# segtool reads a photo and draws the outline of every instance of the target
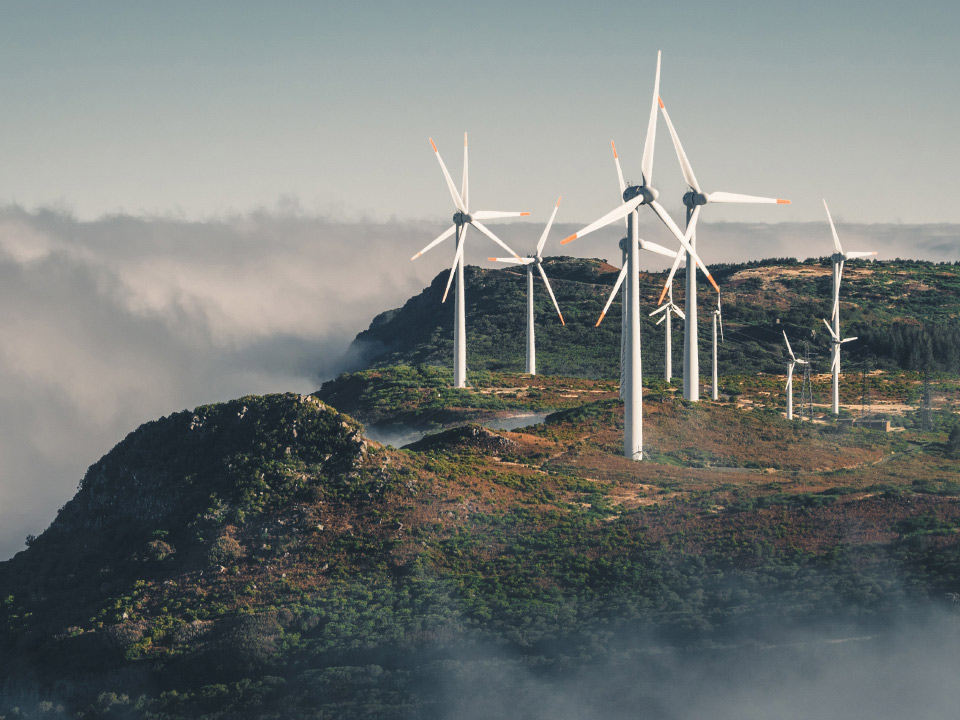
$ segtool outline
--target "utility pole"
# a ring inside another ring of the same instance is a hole
[[[806,409],[808,421],[813,421],[813,401],[812,382],[811,367],[809,361],[809,340],[805,344],[805,357],[808,361],[804,366],[804,373],[801,388],[801,395],[799,405],[801,419]]]

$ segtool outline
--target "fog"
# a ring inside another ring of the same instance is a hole
[[[73,493],[86,468],[142,422],[186,408],[248,394],[287,391],[310,392],[341,370],[349,342],[379,311],[399,306],[452,260],[450,248],[441,247],[412,264],[408,258],[444,228],[443,221],[344,221],[304,215],[289,199],[275,209],[192,222],[175,217],[107,217],[84,223],[62,209],[28,211],[16,206],[0,207],[0,328],[4,341],[0,348],[0,560],[22,549],[25,536],[42,532]],[[705,261],[740,261],[760,257],[830,253],[829,231],[821,224],[746,225],[720,224],[701,231],[700,246]],[[838,225],[848,249],[877,249],[883,257],[914,257],[938,260],[956,260],[958,226]],[[565,252],[618,260],[615,228],[564,247]],[[525,255],[541,233],[539,223],[499,225],[504,239]],[[484,263],[492,245],[474,234],[466,261]],[[555,227],[545,254],[558,252],[557,240],[578,228],[569,224]],[[660,227],[646,223],[644,235],[666,243]]]

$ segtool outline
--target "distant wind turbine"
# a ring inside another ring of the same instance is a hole
[[[487,258],[491,261],[522,265],[526,265],[527,293],[527,355],[526,374],[536,375],[535,339],[534,320],[533,268],[536,267],[544,283],[560,319],[561,324],[565,325],[564,320],[553,291],[542,265],[542,251],[558,210],[560,202],[559,197],[536,247],[536,254],[523,258]]]
[[[456,234],[457,249],[442,301],[445,301],[455,274],[457,278],[454,331],[454,387],[466,387],[466,357],[465,302],[463,271],[463,254],[467,227],[471,225],[503,248],[515,258],[520,259],[518,255],[479,221],[507,217],[528,216],[530,212],[477,211],[470,213],[468,209],[468,157],[467,134],[464,133],[464,158],[461,190],[458,192],[434,142],[431,137],[430,143],[439,163],[456,210],[452,220],[454,224],[410,259],[416,259],[446,239]]]
[[[761,197],[724,192],[706,193],[702,191],[663,102],[657,98],[671,136],[684,177],[689,189],[683,197],[683,202],[686,208],[686,233],[691,248],[696,248],[696,227],[701,206],[710,203],[764,203],[789,204],[789,200]],[[696,268],[689,251],[686,255],[686,288],[685,303],[686,315],[684,339],[684,350],[683,397],[689,401],[699,401],[699,371]],[[660,297],[661,304],[683,254],[679,251]],[[711,284],[719,291],[714,280],[708,276]]]
[[[717,354],[718,350],[717,337],[718,323],[720,330],[720,341],[723,342],[722,321],[722,312],[720,298],[720,294],[718,291],[717,296],[717,308],[713,311],[712,324],[712,394],[711,396],[714,401],[718,400],[718,365]]]
[[[831,316],[833,327],[824,319],[833,341],[831,367],[833,377],[832,388],[832,411],[834,415],[839,415],[839,385],[840,363],[840,345],[858,338],[852,338],[840,339],[839,292],[845,260],[877,255],[876,251],[851,251],[844,253],[827,204],[824,198],[823,202],[831,229],[836,251],[831,257],[833,265],[832,269],[833,283],[833,303]]]
[[[648,314],[651,316],[661,313],[663,314],[656,324],[665,323],[665,372],[664,377],[667,382],[672,382],[672,346],[671,315],[674,314],[682,319],[686,319],[685,313],[673,302],[672,284],[668,292],[668,300],[667,304],[662,305]]]
[[[640,338],[639,281],[639,262],[638,209],[641,205],[648,205],[674,235],[704,272],[715,288],[716,283],[674,221],[657,201],[658,191],[652,186],[654,149],[658,106],[661,57],[658,51],[656,76],[641,165],[642,184],[625,186],[622,204],[576,233],[563,240],[562,244],[568,243],[624,217],[628,218],[627,259],[624,270],[629,279],[627,286],[628,321],[626,325],[627,344],[624,401],[625,399],[624,456],[636,460],[642,460],[642,372]]]
[[[787,401],[787,407],[786,416],[788,420],[793,420],[793,375],[794,369],[797,364],[805,365],[809,364],[807,360],[803,360],[797,359],[793,352],[785,331],[783,331],[784,338],[790,358],[790,362],[788,364],[786,389]]]

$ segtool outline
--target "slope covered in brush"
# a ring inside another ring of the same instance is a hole
[[[522,432],[496,432],[470,426],[432,437],[414,450],[394,450],[364,440],[359,424],[315,398],[292,395],[248,398],[172,415],[139,428],[90,469],[73,499],[31,547],[0,566],[0,715],[165,718],[411,718],[552,716],[569,710],[611,718],[700,716],[725,693],[742,697],[760,677],[790,677],[795,661],[844,674],[844,645],[826,641],[854,636],[885,657],[888,667],[916,666],[916,659],[890,639],[889,628],[939,608],[937,638],[951,637],[960,627],[951,602],[960,589],[960,488],[948,432],[877,434],[785,421],[773,412],[677,401],[666,392],[649,404],[645,428],[650,458],[639,465],[620,457],[623,411],[606,386],[593,402],[584,384],[577,404]],[[692,672],[717,689],[702,695],[684,689]],[[788,642],[795,632],[813,655]]]
[[[906,261],[876,262],[859,261],[846,263],[841,295],[841,316],[845,336],[859,336],[859,340],[844,347],[846,357],[855,364],[868,357],[873,367],[960,372],[960,265]],[[829,366],[829,337],[821,321],[831,315],[832,298],[830,261],[819,259],[802,262],[774,260],[735,265],[716,265],[711,268],[722,288],[724,343],[719,352],[720,371],[723,375],[748,371],[781,372],[785,356],[781,332],[784,328],[801,352],[808,347],[814,361]],[[615,300],[602,325],[594,327],[619,270],[599,260],[547,258],[544,265],[554,287],[567,326],[561,326],[540,280],[535,281],[538,371],[545,374],[615,378],[619,376],[620,299]],[[465,268],[468,367],[472,371],[523,371],[525,355],[526,289],[524,270]],[[367,366],[430,364],[448,366],[452,355],[453,302],[440,303],[447,276],[444,271],[427,288],[400,308],[381,313],[356,339],[353,348]],[[642,323],[645,375],[662,374],[665,332],[646,316],[656,305],[666,273],[641,273]],[[710,357],[710,320],[717,296],[698,274],[701,368],[707,368]],[[674,320],[674,372],[679,371],[682,354],[682,322]],[[673,295],[682,307],[685,289],[678,278]]]

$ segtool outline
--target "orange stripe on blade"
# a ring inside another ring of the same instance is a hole
[[[434,151],[434,152],[438,152],[437,149],[437,147],[431,137],[430,139],[430,143]]]
[[[658,95],[658,100],[660,108],[662,109],[664,108],[664,104],[661,98]]]
[[[790,204],[791,202],[790,200],[784,199],[777,199],[777,203],[780,204]]]
[[[718,293],[720,292],[719,288],[717,284],[709,273],[707,273],[706,276],[714,288]]]
[[[600,317],[595,325],[595,327],[598,327],[601,323],[604,317],[605,317],[605,313],[602,313]]]
[[[576,239],[577,239],[577,234],[574,234],[570,236],[561,241],[561,244],[566,244]]]
[[[560,202],[562,198],[562,196],[559,196],[557,202],[556,207],[559,207]]]
[[[613,150],[614,156],[616,158],[618,158],[617,152],[615,146],[614,141],[611,141],[611,146]]]

